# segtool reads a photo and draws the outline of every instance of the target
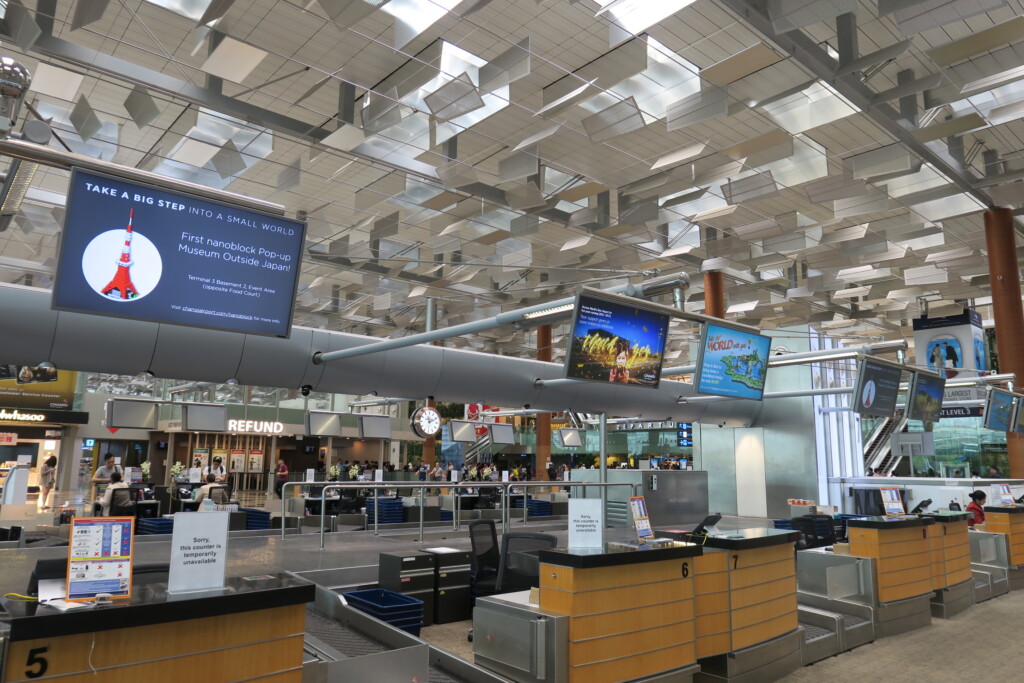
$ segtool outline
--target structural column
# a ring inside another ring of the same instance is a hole
[[[436,328],[437,311],[436,313],[436,300],[432,297],[426,298],[425,315],[425,323],[424,332],[433,332]],[[436,450],[437,438],[434,436],[429,436],[424,440],[422,454],[422,461],[429,465],[434,465],[436,461]],[[427,407],[436,408],[436,401],[431,397],[429,397],[426,403]],[[440,342],[434,342],[433,345],[440,346]]]
[[[545,465],[551,456],[551,413],[541,413],[536,416],[537,433],[535,469],[537,480],[547,476]],[[537,330],[537,351],[536,360],[550,362],[552,358],[551,348],[552,330],[550,324],[540,326]]]
[[[710,271],[704,273],[705,303],[705,314],[719,318],[725,318],[725,303],[723,275],[720,271]]]
[[[1021,290],[1011,209],[993,208],[984,213],[984,223],[991,284],[992,300],[1000,372],[1017,374],[1017,385],[1024,381],[1024,311],[1021,300]],[[1015,478],[1024,477],[1024,438],[1009,431],[1007,437],[1010,477]]]

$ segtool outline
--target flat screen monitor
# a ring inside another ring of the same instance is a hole
[[[1009,392],[1000,389],[990,388],[985,405],[983,415],[983,426],[988,429],[1007,432],[1013,430],[1015,395]]]
[[[1024,434],[1024,396],[1020,395],[1016,395],[1017,401],[1016,409],[1014,414],[1013,427],[1012,432],[1019,434]]]
[[[343,436],[342,423],[339,413],[324,411],[307,411],[305,418],[306,435],[311,436],[316,436],[339,437]]]
[[[909,384],[907,403],[908,419],[934,423],[939,422],[946,380],[943,376],[927,372],[917,371]]]
[[[615,383],[654,388],[659,386],[670,315],[646,308],[605,299],[583,291],[577,297],[575,312],[565,367],[565,377],[607,383]]]
[[[452,420],[450,423],[452,432],[452,441],[459,442],[472,443],[477,441],[476,428],[477,424],[473,422]]]
[[[582,447],[583,443],[581,430],[572,428],[561,428],[558,431],[562,446],[567,448],[576,447]]]
[[[894,417],[902,372],[902,367],[865,356],[860,363],[851,404],[852,410],[863,415],[881,417]]]
[[[119,399],[111,399],[106,404],[106,429],[139,429],[153,431],[157,429],[159,404],[155,402]]]
[[[497,423],[488,424],[490,439],[492,444],[516,444],[513,424]]]
[[[392,439],[391,422],[390,417],[377,415],[360,415],[359,422],[360,438],[388,439]]]
[[[715,323],[707,323],[702,331],[694,383],[696,393],[746,399],[761,400],[764,392],[771,341],[771,337]]]
[[[182,427],[185,431],[200,432],[227,432],[227,405],[182,405]]]
[[[52,301],[54,309],[288,338],[303,249],[305,223],[110,176],[74,169],[70,182]]]

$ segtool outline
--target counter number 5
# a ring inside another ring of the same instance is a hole
[[[48,660],[42,656],[48,652],[48,647],[40,647],[29,650],[27,657],[25,674],[27,678],[31,679],[42,678],[48,669]]]

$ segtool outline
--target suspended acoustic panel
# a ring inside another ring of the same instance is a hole
[[[842,14],[855,13],[858,8],[857,0],[785,0],[769,0],[767,8],[774,32],[779,34],[803,28],[832,19]]]
[[[433,116],[440,121],[448,121],[483,107],[484,102],[480,94],[467,73],[464,72],[424,97],[424,103]]]
[[[666,117],[667,131],[672,132],[728,114],[728,94],[725,88],[720,88],[712,86],[684,98],[668,106],[666,110]]]
[[[480,68],[479,75],[480,91],[486,93],[514,82],[529,75],[531,70],[530,36],[527,37],[498,56]]]
[[[1001,8],[1006,4],[1005,0],[925,0],[911,6],[903,7],[892,12],[892,16],[900,33],[907,38],[919,33]]]
[[[634,97],[630,96],[629,98],[608,107],[597,113],[583,119],[581,123],[590,139],[595,142],[603,142],[640,129],[646,125],[642,113],[637,105]]]
[[[124,101],[123,105],[137,127],[142,128],[151,124],[160,115],[160,111],[155,101],[144,87],[140,86],[136,86]]]

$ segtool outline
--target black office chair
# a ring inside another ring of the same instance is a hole
[[[111,503],[109,509],[109,516],[114,517],[118,517],[135,516],[136,507],[132,495],[132,491],[128,488],[119,488],[112,491]]]
[[[951,511],[964,511],[960,503],[956,501],[951,501],[948,508]]]
[[[539,584],[539,562],[532,563],[530,568],[524,567],[522,562],[514,562],[513,554],[557,547],[558,540],[555,536],[547,534],[511,532],[505,534],[502,539],[501,563],[497,579],[497,593],[507,593],[527,590]]]
[[[471,558],[471,592],[474,597],[494,594],[497,590],[497,583],[501,560],[494,520],[477,520],[469,523],[469,531],[472,549]]]
[[[213,486],[209,488],[208,496],[215,505],[223,505],[227,504],[229,500],[229,496],[226,488],[222,486]]]
[[[791,519],[792,528],[797,531],[803,536],[802,547],[799,541],[797,545],[798,549],[805,549],[823,547],[835,544],[835,536],[834,531],[831,526],[831,519],[829,523],[829,531],[825,531],[822,525],[817,522],[811,515],[796,517]]]

